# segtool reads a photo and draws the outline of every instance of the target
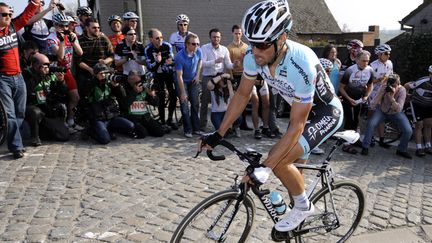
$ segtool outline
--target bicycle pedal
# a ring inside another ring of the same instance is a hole
[[[272,230],[271,235],[272,240],[276,242],[280,242],[288,240],[290,240],[290,237],[289,232],[283,232],[277,231],[273,226]]]

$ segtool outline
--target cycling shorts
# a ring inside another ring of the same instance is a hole
[[[329,104],[321,103],[313,106],[309,115],[307,123],[301,136],[299,140],[300,144],[304,150],[304,154],[299,159],[306,159],[310,156],[310,151],[321,144],[336,132],[342,126],[343,122],[343,110],[342,105],[340,101],[337,97],[334,97]]]
[[[417,121],[421,121],[427,118],[432,118],[432,107],[428,107],[424,106],[414,103],[412,103],[413,105],[413,113],[415,116]]]
[[[77,83],[70,69],[67,69],[67,70],[64,75],[64,79],[69,91],[78,89],[77,88]]]
[[[263,85],[258,87],[260,87],[258,92],[257,90],[257,84],[256,86],[255,84],[252,90],[252,95],[257,95],[259,91],[260,97],[261,96],[264,96],[269,95],[269,89],[267,83],[268,82],[263,81]]]

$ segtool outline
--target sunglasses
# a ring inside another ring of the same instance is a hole
[[[163,36],[159,36],[161,37],[155,37],[156,40],[163,40]]]
[[[386,52],[382,54],[389,56],[390,54],[390,52]]]
[[[178,26],[188,26],[188,24],[184,23],[182,24],[178,24]]]
[[[40,1],[40,6],[45,6],[45,2],[44,1]]]
[[[10,19],[12,17],[12,13],[1,13],[1,16],[4,17],[8,17],[9,15]]]
[[[64,27],[68,27],[68,24],[57,24],[57,26],[64,28]]]
[[[45,68],[49,68],[50,64],[51,63],[44,63],[40,65],[40,67]]]
[[[132,36],[138,35],[135,33],[127,33],[127,35]]]
[[[251,46],[254,47],[255,47],[260,50],[266,50],[270,48],[277,40],[276,40],[272,42],[268,42],[260,43],[250,42]]]
[[[102,29],[99,27],[92,27],[92,29]]]
[[[195,46],[199,46],[201,44],[199,43],[188,43],[191,45]]]

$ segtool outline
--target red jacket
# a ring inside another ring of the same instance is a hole
[[[39,0],[32,0],[27,6],[22,14],[18,17],[12,21],[11,25],[6,27],[2,30],[0,30],[0,74],[9,75],[15,75],[21,72],[19,56],[17,31],[24,27],[27,23],[33,16],[38,8],[39,4]]]

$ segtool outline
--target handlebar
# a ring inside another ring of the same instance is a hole
[[[234,145],[227,141],[223,139],[222,139],[219,144],[220,145],[226,148],[234,153],[238,156],[240,160],[246,162],[252,166],[255,167],[259,167],[260,165],[260,160],[262,156],[263,155],[255,151],[248,151],[244,153],[238,150]],[[226,156],[222,155],[214,155],[212,150],[207,150],[207,155],[211,160],[215,161],[224,160]]]

